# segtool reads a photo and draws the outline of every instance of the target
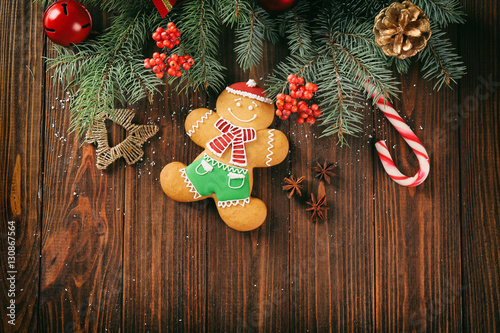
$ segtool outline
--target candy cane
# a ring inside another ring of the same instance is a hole
[[[392,179],[397,183],[403,186],[412,187],[420,185],[428,176],[430,169],[430,165],[428,153],[418,138],[410,128],[399,115],[386,98],[382,94],[379,98],[376,104],[377,106],[401,135],[416,155],[419,163],[419,170],[417,174],[412,177],[408,177],[401,173],[394,163],[384,139],[375,144],[379,157],[385,170]],[[372,99],[374,99],[378,96],[376,88],[366,83],[365,88],[371,95]]]

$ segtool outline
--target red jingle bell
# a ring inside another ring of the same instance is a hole
[[[264,9],[274,12],[283,12],[288,10],[292,8],[299,1],[297,0],[258,0],[258,1]]]
[[[89,12],[83,5],[76,1],[72,0],[60,0],[49,6],[45,12],[43,18],[43,27],[46,34],[54,43],[68,47],[71,43],[78,44],[87,38],[91,31],[92,27],[92,19]]]

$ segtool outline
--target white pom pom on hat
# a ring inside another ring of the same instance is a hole
[[[264,89],[258,86],[255,80],[250,79],[246,82],[241,82],[235,83],[226,88],[227,91],[234,94],[253,99],[269,104],[273,104],[272,100],[266,97]]]

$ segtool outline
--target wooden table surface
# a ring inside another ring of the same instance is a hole
[[[268,203],[268,219],[261,228],[244,234],[229,229],[219,218],[213,201],[184,204],[172,201],[163,194],[158,180],[162,167],[172,161],[190,162],[202,151],[184,134],[183,123],[189,110],[203,106],[215,107],[215,98],[201,93],[180,96],[168,88],[150,105],[146,102],[134,106],[139,123],[151,122],[160,126],[160,132],[144,145],[144,161],[128,167],[122,159],[103,172],[95,168],[95,149],[68,133],[70,118],[67,106],[71,98],[60,85],[54,85],[42,57],[55,55],[42,30],[42,7],[27,0],[0,1],[0,139],[0,254],[0,331],[43,332],[276,331],[358,331],[405,332],[443,331],[500,332],[500,145],[499,3],[495,0],[481,1],[461,0],[468,15],[466,25],[454,27],[449,31],[469,71],[453,90],[432,91],[433,83],[423,80],[416,66],[403,78],[400,99],[395,106],[430,152],[431,174],[417,189],[398,186],[385,173],[374,150],[374,140],[386,138],[399,166],[409,175],[418,169],[415,156],[382,114],[368,105],[363,126],[365,135],[349,139],[350,147],[339,148],[333,139],[318,138],[322,128],[297,125],[294,121],[277,121],[274,126],[287,134],[292,148],[287,159],[276,167],[257,170],[253,194]],[[265,78],[286,54],[284,49],[266,45],[262,67],[243,73],[234,62],[232,31],[226,31],[220,57],[227,70],[227,83]],[[319,186],[310,167],[325,160],[336,163],[338,176],[326,188],[329,209],[326,222],[309,223],[305,200]],[[9,325],[6,308],[9,304],[8,221],[15,221],[16,267],[15,282],[16,326]],[[303,197],[289,201],[281,189],[283,178],[291,174],[306,177]],[[114,128],[112,141],[118,143],[125,133]]]

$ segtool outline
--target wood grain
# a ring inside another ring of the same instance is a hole
[[[196,107],[215,108],[216,97],[200,93],[181,95],[166,87],[151,106],[145,102],[134,105],[137,123],[156,123],[161,131],[144,145],[144,159],[132,167],[119,160],[102,173],[95,168],[95,148],[68,134],[70,96],[58,85],[52,85],[51,72],[46,72],[42,57],[55,55],[41,30],[42,6],[16,0],[0,4],[0,37],[0,161],[0,249],[0,307],[7,308],[7,221],[16,221],[16,326],[8,325],[4,310],[0,318],[0,332],[163,332],[357,331],[408,332],[441,331],[500,332],[500,200],[500,143],[500,91],[498,17],[499,4],[492,0],[482,3],[463,0],[468,24],[450,32],[468,67],[468,75],[461,80],[457,90],[432,91],[432,82],[424,81],[417,65],[401,79],[403,92],[395,106],[430,152],[431,175],[420,187],[409,189],[397,185],[385,173],[373,147],[375,139],[387,139],[398,166],[408,175],[418,170],[415,155],[380,112],[367,105],[363,136],[349,139],[350,148],[336,146],[335,141],[318,138],[322,128],[277,120],[273,126],[287,134],[291,142],[288,160],[275,167],[256,170],[253,194],[268,203],[268,220],[261,228],[245,234],[231,230],[220,220],[214,202],[178,203],[164,196],[158,179],[162,167],[172,161],[191,162],[201,150],[183,133],[186,114]],[[266,46],[263,65],[243,73],[235,63],[233,31],[224,29],[220,54],[228,84],[254,77],[261,83],[286,54],[286,45]],[[337,164],[336,176],[326,188],[329,210],[325,221],[309,222],[305,208],[311,192],[318,193],[318,183],[310,167],[325,160]],[[306,176],[303,197],[288,199],[281,189],[284,176]],[[119,142],[125,136],[122,130],[112,126],[112,142]],[[101,14],[93,9],[92,14],[99,19]],[[95,19],[98,30],[102,20]]]
[[[44,39],[40,28],[41,18],[36,14],[40,12],[40,6],[24,1],[1,1],[0,6],[0,26],[4,27],[0,33],[0,72],[2,76],[0,83],[0,159],[0,236],[0,268],[0,304],[2,309],[0,319],[0,331],[6,332],[17,331],[35,331],[38,321],[40,250],[40,225],[42,210],[43,191],[41,187],[43,152],[43,101],[44,65],[41,56],[44,45]],[[13,298],[15,301],[15,326],[8,323],[7,308]],[[8,266],[8,247],[10,242],[15,242],[15,261],[14,268]],[[15,296],[11,294],[11,285],[7,271],[18,271],[15,275]],[[15,221],[15,235],[9,233],[7,221]]]
[[[304,192],[303,197],[291,200],[290,215],[290,326],[297,332],[369,331],[374,329],[374,281],[373,182],[372,143],[370,138],[373,130],[372,122],[373,116],[367,107],[363,127],[366,133],[359,138],[349,138],[350,147],[341,147],[336,145],[335,139],[327,140],[319,138],[322,128],[317,126],[299,125],[293,122],[290,130],[293,150],[290,157],[292,173],[297,177],[306,176]],[[336,165],[336,175],[330,184],[325,184],[328,210],[325,220],[309,221],[310,213],[305,211],[308,206],[305,201],[311,201],[311,192],[317,197],[319,182],[311,168],[318,162],[322,164],[325,160]]]
[[[102,332],[108,330],[116,331],[121,325],[122,310],[123,230],[125,164],[123,160],[117,162],[104,171],[99,171],[95,165],[95,147],[88,144],[83,145],[74,134],[68,134],[70,119],[68,108],[72,96],[59,85],[52,85],[50,70],[47,75],[45,130],[44,141],[45,150],[44,167],[44,200],[42,228],[41,294],[39,332]],[[112,142],[119,142],[123,139],[121,131],[115,130],[111,137]],[[55,56],[54,51],[48,51],[49,58]],[[51,50],[51,41],[47,48]]]
[[[453,122],[460,134],[461,201],[462,223],[462,267],[463,275],[462,290],[464,298],[463,330],[474,332],[489,332],[500,331],[500,201],[500,148],[499,144],[500,130],[500,85],[498,20],[500,8],[498,1],[491,1],[488,6],[479,6],[473,1],[462,1],[468,16],[467,24],[460,29],[460,43],[464,59],[468,67],[468,74],[460,83],[460,99],[450,114],[457,121]]]
[[[377,157],[375,159],[374,197],[375,201],[375,238],[376,304],[377,330],[402,332],[413,331],[417,332],[447,330],[454,332],[461,330],[461,290],[460,243],[460,224],[459,191],[458,148],[458,133],[444,117],[445,112],[456,100],[456,94],[447,89],[438,93],[432,90],[433,83],[421,79],[416,65],[403,79],[401,100],[395,103],[395,107],[424,144],[430,156],[431,170],[428,180],[416,188],[406,188],[398,185],[388,177]],[[387,139],[387,145],[394,148],[395,162],[406,175],[413,175],[418,169],[418,163],[410,148],[378,109],[375,124],[377,139]]]

